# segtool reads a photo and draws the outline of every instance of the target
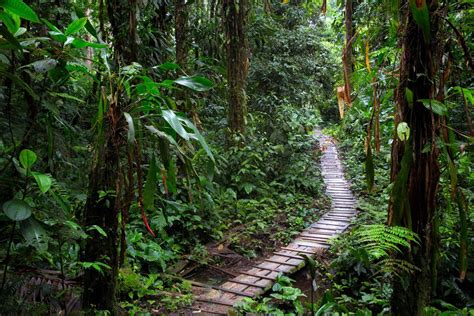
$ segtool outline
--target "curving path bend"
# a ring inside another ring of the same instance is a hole
[[[206,288],[192,288],[196,296],[192,306],[192,314],[207,315],[226,315],[231,307],[246,297],[256,297],[267,291],[274,283],[278,274],[284,274],[289,275],[304,267],[304,260],[301,255],[315,256],[329,247],[329,239],[337,235],[349,227],[352,218],[356,216],[357,212],[355,208],[356,200],[349,188],[349,183],[345,180],[344,173],[334,140],[317,129],[314,133],[314,137],[319,141],[322,153],[321,162],[322,172],[326,186],[326,192],[332,199],[332,205],[331,210],[297,236],[291,243],[277,251],[260,263],[247,270],[239,272],[242,273],[219,286],[210,286]]]

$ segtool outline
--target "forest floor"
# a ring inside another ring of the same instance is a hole
[[[349,188],[349,183],[345,180],[341,162],[333,139],[317,130],[315,136],[319,142],[319,149],[322,153],[320,162],[326,186],[326,192],[332,201],[331,209],[316,221],[302,232],[289,244],[285,248],[283,241],[280,245],[268,244],[258,257],[251,260],[229,249],[226,245],[225,239],[207,246],[209,253],[221,259],[219,265],[209,265],[201,268],[197,265],[191,266],[184,276],[188,279],[193,280],[193,292],[196,300],[193,306],[193,313],[200,311],[205,314],[223,314],[236,303],[240,302],[246,297],[254,297],[264,295],[272,286],[280,274],[291,275],[296,281],[295,285],[307,296],[302,301],[308,301],[311,292],[312,280],[308,279],[308,272],[305,266],[305,262],[301,255],[307,255],[315,258],[319,263],[327,265],[327,254],[326,250],[330,245],[330,239],[347,229],[356,213],[355,207],[356,201]],[[324,284],[323,280],[315,280],[319,284]],[[276,247],[281,250],[275,252]],[[324,286],[319,289],[320,294]]]

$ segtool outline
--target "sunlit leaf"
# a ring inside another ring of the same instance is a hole
[[[73,34],[81,30],[86,25],[87,21],[87,17],[83,17],[76,20],[75,20],[69,24],[65,32],[65,35],[68,36]]]
[[[39,18],[38,17],[34,11],[26,4],[23,1],[19,0],[0,0],[0,7],[2,7],[24,19],[34,22],[40,22]]]
[[[210,90],[213,86],[213,82],[208,79],[201,76],[194,76],[190,77],[181,77],[175,80],[174,83],[184,86],[195,91],[202,92]]]
[[[165,120],[176,133],[180,135],[183,139],[188,140],[189,140],[189,135],[186,131],[181,123],[181,122],[176,115],[174,111],[170,110],[164,110],[163,112],[162,110],[162,115]]]
[[[107,233],[104,230],[104,229],[97,225],[91,225],[91,226],[87,228],[87,231],[95,230],[96,231],[101,235],[104,237],[107,237]]]
[[[410,133],[410,129],[407,123],[405,122],[400,122],[397,126],[397,132],[398,138],[402,141],[406,141],[409,139]]]
[[[20,162],[25,169],[30,169],[32,165],[36,162],[37,158],[36,154],[32,151],[28,149],[21,150],[19,158]]]
[[[107,48],[107,45],[105,44],[89,42],[81,39],[74,38],[71,43],[74,47],[79,48],[89,47],[94,48]]]
[[[0,12],[0,19],[7,28],[8,30],[11,34],[15,34],[18,29],[18,27],[16,26],[14,21],[10,15],[9,15],[5,12]]]
[[[40,173],[36,172],[34,172],[32,173],[36,181],[39,188],[42,193],[46,193],[51,187],[52,183],[52,181],[51,177],[45,174]]]

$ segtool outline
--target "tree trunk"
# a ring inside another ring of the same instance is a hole
[[[343,50],[343,55],[342,59],[343,63],[344,78],[345,96],[346,102],[349,106],[351,103],[351,84],[350,82],[352,74],[353,60],[352,48],[353,36],[354,36],[352,19],[353,5],[352,0],[345,0],[345,29],[346,33],[345,42],[345,46]]]
[[[438,159],[440,150],[435,146],[440,127],[440,118],[417,100],[424,99],[434,99],[436,95],[436,76],[441,55],[442,44],[438,37],[439,15],[434,15],[436,1],[428,2],[431,26],[430,37],[424,40],[423,32],[414,20],[408,8],[408,1],[402,1],[403,22],[404,28],[401,40],[402,48],[400,67],[400,79],[397,91],[397,105],[395,117],[395,126],[403,122],[407,123],[410,129],[409,140],[403,141],[395,136],[392,148],[392,156],[391,179],[394,183],[388,214],[388,224],[409,227],[420,236],[420,246],[413,244],[411,251],[406,251],[400,258],[408,261],[422,270],[405,276],[403,280],[395,278],[392,299],[392,310],[394,315],[420,315],[424,306],[429,305],[433,281],[436,276],[435,252],[436,248],[436,197],[440,173]],[[414,98],[407,98],[411,91]]]
[[[184,71],[186,63],[188,49],[187,46],[187,36],[186,38],[187,30],[187,21],[186,0],[175,0],[175,30],[176,52],[176,61]]]
[[[113,43],[116,62],[120,65],[124,65],[128,64],[132,61],[136,61],[138,53],[137,48],[137,21],[136,17],[137,5],[137,0],[110,0],[106,2],[107,4],[107,11],[112,32],[114,38]]]
[[[228,88],[228,124],[231,134],[238,132],[243,133],[245,129],[245,123],[246,101],[245,87],[248,70],[248,42],[245,30],[247,21],[248,7],[248,0],[223,0],[223,9],[226,39],[227,74]]]
[[[122,114],[116,102],[111,102],[109,108],[104,128],[106,131],[104,143],[98,151],[96,155],[90,176],[89,192],[85,208],[85,227],[97,225],[105,230],[107,237],[103,236],[94,230],[88,233],[92,236],[86,241],[84,261],[89,262],[102,262],[111,267],[100,272],[91,268],[85,270],[84,283],[83,305],[86,308],[110,311],[113,315],[117,314],[117,303],[115,293],[118,268],[118,256],[117,252],[118,240],[118,208],[117,190],[119,175],[120,148],[123,136],[119,134],[121,129],[119,125],[122,120]],[[100,197],[100,192],[110,192],[104,197]]]
[[[89,178],[89,190],[84,213],[84,223],[86,228],[95,225],[99,226],[106,232],[107,236],[103,236],[95,230],[88,231],[91,237],[87,239],[84,254],[84,262],[100,262],[106,264],[110,268],[102,268],[100,272],[92,268],[85,269],[84,281],[83,306],[87,309],[108,310],[112,315],[117,315],[116,284],[119,263],[118,246],[118,215],[121,208],[121,188],[120,155],[124,142],[124,126],[122,92],[114,87],[114,91],[110,91],[110,98],[106,98],[104,87],[103,92],[103,99],[109,101],[104,106],[106,113],[103,124],[103,138],[99,137],[98,144]],[[115,62],[119,66],[128,65],[137,59],[136,42],[137,38],[136,33],[137,23],[136,16],[137,0],[115,0],[107,2],[108,15],[114,39]]]

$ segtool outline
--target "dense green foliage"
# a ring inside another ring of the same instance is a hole
[[[222,13],[222,1],[185,1],[185,26],[182,30],[176,21],[176,1],[42,1],[0,0],[0,192],[0,269],[0,314],[43,314],[68,313],[82,309],[86,313],[168,313],[186,310],[193,301],[191,275],[210,268],[225,271],[237,261],[250,264],[289,242],[330,208],[319,166],[320,149],[312,130],[322,127],[338,141],[347,174],[358,197],[359,214],[351,230],[334,241],[330,253],[320,260],[306,259],[312,290],[309,299],[299,283],[281,275],[266,297],[245,300],[236,307],[239,313],[290,315],[334,313],[388,314],[393,306],[393,282],[408,282],[408,276],[423,270],[401,257],[425,242],[408,228],[386,225],[390,201],[404,200],[391,178],[393,139],[410,140],[410,126],[395,121],[401,55],[400,34],[404,26],[398,1],[354,0],[353,22],[356,30],[353,45],[351,106],[346,106],[344,117],[340,119],[335,89],[344,85],[340,58],[343,48],[344,1],[251,1],[244,31],[248,42],[247,66],[245,85],[245,132],[238,133],[229,129],[229,76],[228,43],[223,30],[227,11]],[[443,2],[440,44],[446,47],[440,68],[439,100],[413,100],[413,91],[405,90],[405,97],[412,106],[422,106],[441,119],[439,136],[423,150],[438,149],[441,176],[436,197],[437,213],[433,219],[435,252],[431,304],[424,309],[428,316],[448,311],[462,315],[472,314],[473,298],[474,235],[472,143],[473,84],[472,79],[472,25],[473,13],[470,1]],[[114,309],[99,311],[97,306],[81,306],[83,293],[89,291],[85,276],[89,270],[110,278]],[[405,1],[425,40],[430,40],[430,17],[412,1]],[[113,241],[100,257],[91,257],[90,244]],[[178,60],[177,46],[184,47],[185,60]],[[102,214],[113,211],[112,221],[91,212]]]

